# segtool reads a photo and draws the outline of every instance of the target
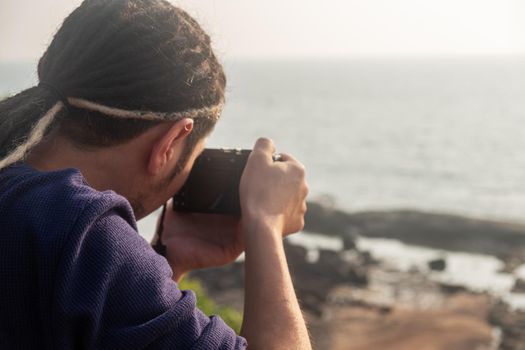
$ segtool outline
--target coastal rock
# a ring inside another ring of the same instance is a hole
[[[342,236],[343,248],[345,250],[352,250],[356,249],[356,241],[360,235],[360,231],[357,228],[353,227],[349,227]]]
[[[290,271],[294,281],[294,286],[304,308],[315,315],[320,315],[328,294],[333,287],[342,284],[347,284],[359,286],[367,285],[367,269],[362,260],[353,261],[344,259],[341,253],[327,250],[321,250],[317,261],[313,263],[307,260],[307,250],[303,247],[285,242],[285,250]],[[242,262],[218,268],[198,270],[191,273],[191,276],[200,279],[213,298],[220,300],[230,299],[227,294],[236,293],[244,288],[244,271]]]
[[[206,288],[211,291],[216,291],[229,290],[243,288],[244,284],[244,269],[242,263],[234,263],[219,268],[196,270],[191,272],[191,276],[202,280],[205,284]]]
[[[468,292],[467,288],[466,288],[463,286],[445,283],[440,283],[440,289],[443,293],[450,294],[454,294],[462,292]]]
[[[410,210],[366,212],[360,213],[348,213],[335,208],[312,202],[308,204],[308,209],[305,219],[305,230],[322,234],[343,237],[350,231],[357,232],[363,237],[396,239],[408,244],[447,250],[494,255],[504,259],[523,253],[525,249],[525,225],[470,218],[455,215],[419,212]]]
[[[499,300],[493,307],[489,316],[489,322],[500,329],[502,334],[499,350],[525,350],[525,311],[513,310],[507,305]]]
[[[466,287],[434,282],[419,270],[397,271],[375,261],[370,253],[359,251],[356,242],[360,237],[391,238],[410,244],[448,250],[496,255],[508,262],[512,271],[523,263],[525,248],[525,228],[521,226],[445,215],[406,211],[363,213],[354,214],[346,213],[328,206],[309,204],[306,231],[341,237],[343,244],[343,251],[319,250],[314,255],[317,259],[312,261],[312,251],[285,240],[285,251],[296,291],[306,315],[317,349],[371,350],[379,348],[400,349],[480,349],[493,350],[494,341],[501,339],[501,350],[525,350],[525,313],[510,310],[501,302],[495,303],[488,295],[467,291]],[[200,279],[212,298],[220,304],[224,303],[241,310],[243,305],[244,267],[242,262],[219,268],[196,271],[190,275]],[[446,261],[438,257],[428,262],[428,267],[435,272],[447,269]],[[523,282],[517,282],[515,290],[520,292],[524,286]],[[494,327],[501,329],[501,335],[498,339],[493,331]]]
[[[367,272],[366,267],[344,260],[341,254],[338,252],[327,250],[320,250],[318,260],[314,263],[307,262],[306,253],[303,247],[285,244],[285,248],[289,264],[290,272],[293,277],[295,288],[304,308],[317,315],[321,315],[324,302],[325,302],[329,292],[333,287],[341,284],[362,285],[366,285],[367,281]]]
[[[428,264],[429,268],[434,271],[444,271],[446,268],[446,263],[445,259],[441,258],[439,259],[437,259],[429,261]]]
[[[525,293],[525,282],[523,279],[519,278],[517,278],[515,282],[515,284],[512,290],[513,293]]]

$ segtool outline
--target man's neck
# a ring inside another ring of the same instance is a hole
[[[132,187],[130,183],[134,177],[129,175],[133,172],[132,157],[123,157],[122,154],[126,154],[125,150],[117,148],[123,148],[126,146],[119,146],[89,150],[80,149],[62,136],[54,136],[38,144],[27,157],[26,162],[31,166],[41,171],[50,171],[68,168],[74,168],[79,169],[83,176],[91,187],[99,191],[112,190],[125,196],[131,195],[124,190]]]

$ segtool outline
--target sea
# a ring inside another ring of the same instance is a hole
[[[208,147],[251,148],[258,137],[265,136],[274,139],[278,151],[292,154],[306,166],[311,200],[318,200],[350,212],[407,209],[456,214],[479,218],[525,223],[525,57],[466,57],[462,58],[391,58],[312,60],[229,60],[225,64],[228,83],[226,108],[208,143]],[[502,272],[503,262],[493,256],[448,252],[406,245],[395,240],[363,238],[358,239],[358,247],[369,251],[377,259],[400,271],[414,268],[425,271],[427,261],[438,256],[447,259],[447,270],[430,276],[436,280],[463,285],[471,290],[488,292],[501,298],[513,307],[525,309],[525,294],[510,292],[516,279],[525,279],[525,264],[511,273]],[[13,94],[36,83],[36,62],[0,63],[0,97]],[[341,239],[303,233],[289,238],[291,242],[305,246],[314,260],[319,249],[341,250]],[[155,213],[139,222],[139,231],[148,240],[154,230],[156,217]]]
[[[525,222],[525,57],[466,57],[462,58],[307,60],[231,60],[224,63],[228,79],[227,102],[223,115],[208,143],[208,147],[251,148],[258,137],[267,136],[275,141],[278,151],[292,154],[306,165],[311,199],[322,200],[349,211],[412,209],[508,221]],[[36,62],[0,63],[0,96],[10,94],[36,84]]]

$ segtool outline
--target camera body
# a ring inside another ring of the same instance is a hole
[[[240,180],[251,150],[241,149],[231,149],[223,148],[221,149],[205,149],[195,161],[193,167],[187,180],[183,186],[173,198],[173,207],[175,211],[191,212],[225,214],[239,216],[241,212],[239,194],[239,188]]]

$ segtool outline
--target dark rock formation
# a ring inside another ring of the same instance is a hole
[[[351,250],[356,249],[356,239],[359,237],[360,233],[356,228],[350,227],[349,227],[343,235],[342,233],[343,249],[346,250]]]
[[[343,237],[350,231],[357,232],[364,237],[388,238],[397,239],[405,243],[410,244],[447,250],[491,254],[504,259],[508,259],[517,255],[521,257],[525,251],[525,224],[512,224],[494,221],[475,219],[453,215],[429,213],[414,211],[396,211],[380,212],[346,213],[340,210],[314,203],[309,203],[306,218],[305,230],[318,233]]]
[[[525,282],[523,279],[519,278],[517,279],[516,279],[512,292],[517,293],[525,293]]]
[[[498,301],[491,310],[489,317],[490,323],[501,329],[502,334],[502,338],[499,350],[525,350],[525,311],[510,310],[509,306],[500,301]]]
[[[446,262],[444,259],[440,258],[441,259],[437,259],[429,261],[428,264],[429,268],[434,271],[444,271],[446,268]]]
[[[452,284],[441,283],[439,286],[441,291],[444,293],[449,294],[453,294],[469,292],[468,289],[463,286],[456,285]]]
[[[323,305],[331,289],[339,284],[362,285],[366,285],[367,281],[367,270],[365,265],[357,264],[343,260],[339,252],[324,250],[320,250],[318,262],[312,263],[307,262],[306,256],[297,253],[302,252],[304,248],[292,245],[286,245],[285,247],[291,275],[293,276],[294,284],[298,296],[301,301],[304,308],[318,315],[321,314]]]
[[[313,263],[307,261],[307,252],[305,248],[285,242],[285,249],[288,263],[296,291],[304,309],[315,314],[320,315],[324,303],[330,290],[335,286],[342,284],[361,285],[367,285],[367,272],[366,257],[360,258],[357,252],[358,258],[351,261],[344,260],[339,252],[325,250],[319,251],[319,259]],[[212,297],[219,293],[238,290],[244,288],[244,271],[242,262],[218,268],[193,271],[190,276],[200,279]]]

